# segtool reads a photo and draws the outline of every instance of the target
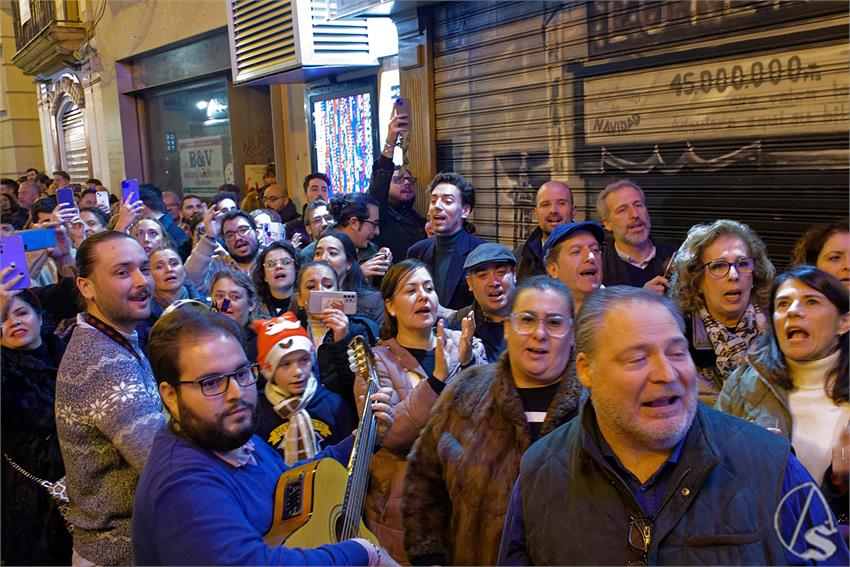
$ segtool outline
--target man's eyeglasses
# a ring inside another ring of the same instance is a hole
[[[264,266],[271,269],[275,268],[279,266],[289,266],[293,264],[293,259],[287,257],[279,259],[272,259],[264,261]]]
[[[248,234],[248,232],[252,230],[250,226],[245,225],[239,227],[234,231],[229,231],[223,234],[225,241],[230,241],[237,237],[243,237]]]
[[[315,217],[311,220],[311,224],[319,224],[323,222],[327,223],[331,223],[334,221],[334,217],[330,214],[321,216]]]
[[[636,518],[631,515],[628,534],[628,544],[635,550],[641,552],[642,556],[640,561],[629,561],[626,565],[648,565],[648,561],[649,549],[651,541],[651,523],[649,519],[641,517]]]
[[[728,275],[733,265],[738,274],[751,274],[755,268],[755,261],[754,257],[742,257],[733,262],[729,262],[724,260],[718,260],[706,263],[700,269],[706,269],[710,275],[716,278],[721,278]]]
[[[526,313],[515,313],[510,315],[510,319],[512,324],[512,328],[520,335],[529,335],[536,331],[538,324],[542,323],[544,330],[549,337],[556,338],[561,338],[567,335],[571,328],[572,319],[556,316],[551,316],[538,319],[530,314]]]
[[[397,176],[393,175],[392,178],[392,182],[398,184],[404,183],[408,183],[412,185],[416,183],[417,178],[412,176],[408,177]]]
[[[204,377],[194,381],[173,381],[172,384],[194,384],[200,386],[203,395],[207,397],[213,397],[218,396],[226,392],[229,387],[231,379],[234,379],[238,385],[244,388],[252,385],[257,382],[259,374],[259,364],[254,363],[238,369],[231,373]]]
[[[367,223],[375,227],[379,226],[379,221],[374,221],[367,219],[363,219],[359,222],[363,223]]]

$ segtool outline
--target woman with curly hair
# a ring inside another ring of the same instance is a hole
[[[806,264],[814,266],[841,281],[846,287],[850,288],[850,243],[850,230],[847,219],[832,222],[817,224],[810,227],[797,242],[792,252],[792,265],[801,265]]]
[[[764,307],[775,270],[767,256],[764,242],[746,225],[729,219],[720,219],[711,224],[701,224],[693,226],[675,257],[670,293],[686,317],[686,334],[690,343],[690,351],[700,375],[700,400],[712,406],[726,378],[741,364],[765,325]]]

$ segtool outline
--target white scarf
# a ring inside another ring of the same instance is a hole
[[[309,405],[318,388],[318,382],[311,371],[304,393],[300,396],[288,396],[271,381],[267,382],[265,389],[266,396],[276,413],[284,420],[289,422],[289,427],[281,441],[277,444],[277,448],[283,450],[285,463],[291,465],[300,460],[311,458],[317,453],[318,442],[312,423],[311,417],[305,408]]]

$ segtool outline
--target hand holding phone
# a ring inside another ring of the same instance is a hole
[[[140,201],[139,194],[139,185],[137,179],[126,179],[121,181],[122,197],[122,202],[125,203],[133,204]]]
[[[404,119],[399,121],[408,129],[410,128],[412,119],[412,108],[410,99],[398,97],[395,101],[394,110],[396,115]]]
[[[55,228],[41,228],[21,231],[16,234],[21,240],[25,252],[31,252],[55,247],[57,243]]]
[[[30,277],[23,240],[19,234],[6,237],[0,237],[0,270],[3,274],[2,279],[3,291],[26,289],[31,287],[31,282]],[[8,288],[6,284],[11,284]]]
[[[76,203],[74,198],[74,194],[72,189],[68,187],[64,187],[57,190],[57,203],[60,205],[66,204],[64,205],[69,206],[73,209],[77,208],[76,207]]]
[[[321,313],[328,309],[340,309],[344,314],[349,315],[355,314],[357,309],[357,293],[345,291],[311,291],[308,303],[308,312],[312,314]]]
[[[108,210],[110,209],[109,192],[105,190],[101,190],[96,192],[96,199],[97,207]]]

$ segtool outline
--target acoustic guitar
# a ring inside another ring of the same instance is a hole
[[[334,459],[326,458],[295,467],[282,474],[276,487],[272,526],[263,538],[269,546],[285,545],[289,547],[313,548],[357,537],[366,539],[379,546],[378,540],[366,527],[362,520],[364,503],[369,479],[370,465],[376,439],[377,425],[370,403],[366,403],[357,429],[353,448],[347,469]],[[353,371],[358,372],[367,380],[366,402],[380,388],[373,355],[363,336],[356,336],[348,346],[349,360]]]

